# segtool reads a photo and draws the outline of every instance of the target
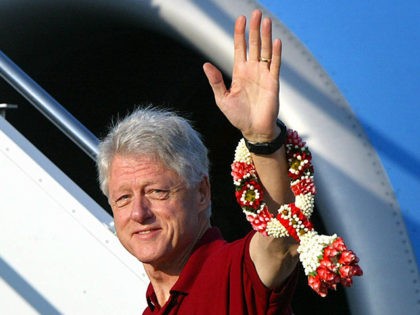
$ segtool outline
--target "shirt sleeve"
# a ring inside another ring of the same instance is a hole
[[[298,272],[297,267],[295,269],[292,273],[285,281],[279,289],[275,290],[270,289],[265,286],[259,277],[256,269],[250,255],[249,248],[252,237],[255,233],[255,231],[248,233],[245,239],[244,254],[244,287],[245,293],[248,298],[254,299],[254,303],[256,303],[258,309],[265,308],[266,310],[264,314],[275,314],[288,315],[293,314],[291,307],[291,302],[296,288]]]

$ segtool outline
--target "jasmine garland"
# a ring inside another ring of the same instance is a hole
[[[351,286],[353,276],[360,276],[364,273],[358,264],[359,259],[352,251],[348,250],[342,239],[336,235],[329,236],[319,235],[314,229],[309,219],[314,209],[314,199],[316,192],[314,180],[314,169],[312,165],[312,157],[309,149],[299,136],[297,132],[289,129],[286,142],[286,154],[289,166],[288,175],[291,181],[291,189],[295,196],[295,203],[281,205],[276,214],[272,214],[264,201],[264,192],[259,180],[251,155],[247,148],[243,139],[241,139],[235,151],[234,161],[231,166],[236,198],[253,229],[267,236],[278,238],[282,237],[291,236],[299,242],[298,251],[300,255],[300,260],[308,277],[308,284],[321,296],[325,297],[329,289],[336,289],[337,284],[340,283],[345,286]]]

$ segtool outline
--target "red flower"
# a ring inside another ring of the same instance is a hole
[[[317,271],[316,271],[321,280],[329,284],[330,285],[334,285],[340,282],[340,278],[338,275],[327,268],[321,266],[317,268]]]
[[[324,248],[324,257],[334,257],[338,255],[339,253],[339,251],[332,246],[330,245]]]
[[[307,178],[299,180],[296,184],[295,184],[291,186],[291,188],[295,196],[302,194],[305,194],[310,193],[314,195],[316,194],[316,190],[313,178]]]
[[[353,281],[352,276],[360,276],[364,274],[358,263],[359,259],[350,249],[349,251],[341,238],[336,238],[332,243],[324,248],[322,257],[319,262],[320,264],[316,271],[316,274],[308,277],[309,284],[317,293],[323,297],[327,295],[327,289],[335,289],[340,282],[343,286],[351,286]]]
[[[297,131],[289,129],[288,130],[287,144],[291,146],[292,147],[303,147],[307,144],[304,142],[303,142]]]
[[[311,274],[308,278],[308,285],[317,293],[322,297],[324,297],[326,296],[328,292],[328,288],[326,284],[322,282],[318,276],[311,276]]]
[[[353,272],[355,276],[361,276],[363,275],[363,271],[359,265],[354,265],[353,268],[354,268],[354,272]]]
[[[353,283],[352,278],[342,278],[341,281],[340,281],[342,285],[346,287],[350,287],[352,284]]]
[[[337,237],[334,241],[332,245],[334,248],[341,252],[342,251],[348,250],[347,249],[347,248],[342,238],[341,237]]]
[[[357,256],[350,250],[346,250],[342,252],[339,261],[339,263],[344,265],[348,265],[357,263],[359,260]]]
[[[242,162],[233,162],[231,166],[232,171],[231,174],[235,182],[243,179],[245,175],[250,174],[254,174],[255,169],[253,164],[250,164]]]
[[[339,270],[340,276],[344,278],[349,278],[353,276],[353,270],[352,266],[346,265],[344,266],[342,266]]]
[[[343,266],[339,269],[339,273],[342,278],[341,279],[341,284],[344,286],[350,287],[352,284],[352,277],[355,276],[362,276],[363,272],[359,265],[350,265],[352,266],[345,265],[347,266]]]
[[[253,229],[262,233],[267,236],[266,228],[268,220],[269,222],[273,216],[270,212],[269,212],[267,207],[264,207],[258,214],[254,215],[249,215],[248,214],[247,219],[250,223]]]
[[[348,266],[350,265],[344,265],[346,266],[342,266],[339,270],[340,275],[344,278],[350,278],[354,276],[360,276],[364,273],[363,272],[359,265],[354,265]]]
[[[324,260],[323,258],[320,262],[320,266],[324,267],[333,272],[336,272],[337,268],[338,268],[336,264],[330,259],[329,258],[324,256]]]

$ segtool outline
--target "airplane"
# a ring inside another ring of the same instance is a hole
[[[385,143],[405,154],[404,146],[389,135],[372,132],[359,117],[331,77],[312,53],[279,17],[280,3],[232,0],[188,1],[184,0],[118,1],[94,0],[58,1],[43,0],[39,1],[0,1],[0,75],[0,103],[4,118],[0,118],[0,178],[0,196],[4,203],[0,212],[0,312],[8,314],[51,314],[72,313],[129,314],[142,311],[145,306],[144,294],[148,280],[140,264],[123,249],[116,238],[108,203],[99,191],[93,162],[96,152],[97,139],[103,136],[111,120],[130,111],[134,106],[151,103],[175,108],[193,121],[210,149],[214,200],[213,222],[222,229],[226,238],[232,240],[243,235],[249,228],[246,222],[233,226],[231,222],[242,222],[242,213],[235,211],[229,167],[239,135],[215,108],[212,93],[202,71],[202,64],[209,60],[220,67],[228,80],[232,66],[232,31],[235,18],[258,8],[273,19],[273,34],[283,40],[283,58],[281,74],[281,119],[303,136],[313,152],[317,187],[315,224],[324,232],[340,234],[360,257],[365,276],[354,280],[352,288],[340,289],[324,299],[310,292],[303,276],[297,291],[294,306],[296,314],[306,314],[309,310],[315,314],[413,314],[419,311],[419,240],[416,225],[419,214],[407,214],[402,206],[407,204],[394,190],[405,188],[402,183],[391,181],[383,154],[374,144]],[[406,153],[415,175],[419,159]],[[419,142],[414,133],[406,143]],[[386,117],[385,111],[375,113],[377,117]],[[414,109],[412,118],[419,114]]]

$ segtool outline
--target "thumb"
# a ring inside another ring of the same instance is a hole
[[[215,66],[208,62],[203,65],[203,69],[206,76],[213,91],[216,102],[217,103],[223,98],[227,90],[221,73]]]

